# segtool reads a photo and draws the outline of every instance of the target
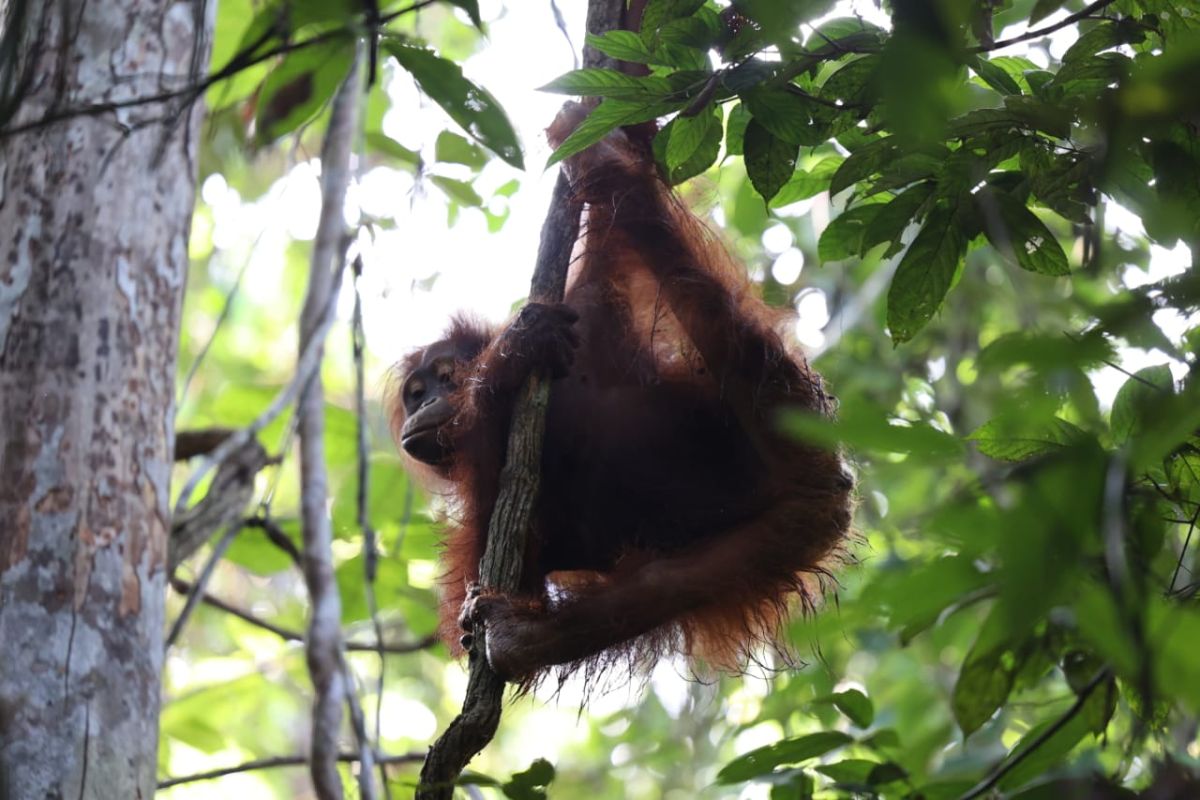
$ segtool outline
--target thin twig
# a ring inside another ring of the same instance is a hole
[[[276,34],[274,30],[265,32],[262,37],[231,57],[226,65],[200,80],[177,89],[122,100],[97,103],[55,110],[29,122],[0,129],[0,139],[48,126],[65,120],[83,116],[93,116],[119,110],[163,103],[186,97],[189,105],[200,97],[212,86],[245,70],[274,58],[343,37],[349,38],[357,34],[357,26],[350,25],[334,28],[299,41],[286,41],[255,55],[255,51]],[[431,5],[439,0],[420,0],[404,8],[383,16],[380,21],[385,25],[404,15]]]
[[[968,48],[967,52],[974,53],[989,52],[1023,42],[1043,37],[1093,15],[1107,6],[1112,4],[1116,0],[1098,0],[1078,12],[1072,14],[1057,22],[1035,30],[1004,40],[994,42],[989,45],[984,45]]]
[[[305,641],[302,633],[282,627],[217,597],[209,593],[205,592],[198,595],[201,603],[229,614],[253,626],[271,633],[286,641],[299,643]],[[438,644],[438,638],[434,633],[412,642],[390,644],[373,642],[345,642],[344,649],[349,652],[364,652],[379,653],[381,650],[389,654],[409,654],[430,648]],[[183,595],[192,595],[195,584],[180,578],[171,578],[171,585],[174,590]]]
[[[188,783],[215,779],[234,774],[281,767],[302,766],[307,763],[307,757],[303,755],[291,755],[257,759],[234,766],[209,770],[205,772],[165,779],[157,783],[157,789],[161,790]],[[408,753],[402,754],[377,756],[376,761],[382,765],[395,765],[421,762],[425,755],[421,753]],[[337,761],[344,763],[359,763],[359,754],[346,752],[337,754]]]
[[[1111,670],[1106,667],[1101,669],[1078,691],[1075,702],[1052,724],[1040,734],[1020,753],[1011,757],[994,770],[986,779],[961,796],[959,800],[973,800],[984,795],[997,785],[1002,779],[1055,735],[1080,712],[1094,691],[1113,676]]]
[[[1182,547],[1168,587],[1168,594],[1174,593],[1174,588],[1184,562],[1187,553],[1189,549],[1193,534],[1200,519],[1200,507],[1198,507],[1191,517],[1184,543]]]
[[[259,433],[288,407],[312,377],[320,363],[325,339],[335,319],[336,292],[329,298],[320,324],[303,346],[297,365],[296,373],[291,382],[278,393],[270,405],[248,426],[232,434],[201,461],[182,488],[174,509],[174,515],[178,516],[187,509],[191,496],[202,479],[216,466],[222,463],[234,452]],[[334,278],[335,283],[340,283],[341,271]]]
[[[240,524],[228,528],[213,550],[188,594],[183,608],[173,624],[165,642],[165,648],[169,649],[174,644],[199,600],[199,596],[203,594],[217,563],[221,560],[230,545],[242,528]]]
[[[361,255],[355,258],[352,269],[354,300],[352,320],[352,353],[355,370],[355,399],[357,438],[357,521],[362,534],[364,592],[370,619],[377,642],[382,643],[383,639],[375,585],[377,574],[378,553],[376,532],[370,524],[369,511],[370,448],[365,387],[365,337],[363,317],[361,284],[363,264]],[[386,656],[381,648],[378,652],[379,667],[376,689],[375,723],[373,740],[377,747],[380,738],[382,700],[385,688]],[[385,775],[381,773],[385,796],[390,800],[390,792]],[[362,738],[367,738],[364,724]]]

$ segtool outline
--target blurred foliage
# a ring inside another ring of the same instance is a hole
[[[770,302],[800,308],[799,326],[842,405],[837,422],[794,416],[780,420],[803,437],[847,448],[860,478],[856,558],[819,614],[795,621],[790,640],[805,666],[709,683],[684,681],[670,664],[628,691],[598,692],[577,716],[577,686],[516,701],[470,779],[493,797],[1047,798],[1199,796],[1200,618],[1196,525],[1200,512],[1200,273],[1188,267],[1167,275],[1160,265],[1200,246],[1200,9],[1185,1],[896,0],[860,17],[824,0],[650,0],[643,33],[613,32],[589,41],[612,56],[647,65],[646,76],[582,69],[550,81],[547,90],[602,99],[552,161],[589,144],[616,125],[669,116],[654,145],[666,176],[695,204],[710,207]],[[251,228],[259,199],[281,192],[318,150],[326,104],[363,36],[378,43],[362,135],[363,171],[402,171],[440,192],[422,200],[484,214],[492,231],[505,223],[488,196],[511,196],[516,180],[489,192],[478,178],[494,157],[520,167],[522,148],[500,104],[461,65],[483,42],[476,3],[373,4],[221,0],[211,68],[228,74],[209,88],[200,180],[234,192]],[[257,239],[231,238],[216,203],[197,204],[181,361],[181,427],[246,425],[289,379],[308,243],[289,235],[262,243],[276,261],[268,287],[238,298],[264,261]],[[380,554],[371,558],[358,522],[357,433],[349,336],[336,330],[329,343],[327,438],[337,569],[348,641],[369,644],[376,636],[367,589],[373,587],[385,642],[417,644],[434,629],[437,523],[398,465],[375,397],[371,399],[368,514]],[[160,772],[173,775],[304,750],[309,689],[300,645],[247,620],[204,605],[167,661]],[[420,753],[457,710],[465,675],[440,646],[393,654],[351,653],[362,698],[386,754]],[[208,591],[285,632],[305,628],[304,586],[288,554],[257,528],[236,538]],[[263,444],[286,459],[260,477],[259,506],[298,540],[290,423],[285,418],[264,431]],[[309,796],[303,769],[275,769],[175,787],[165,797]],[[396,82],[411,81],[444,115],[443,130],[417,150],[384,133],[384,114],[397,110]],[[392,791],[404,797],[417,769],[391,767]],[[359,215],[366,235],[395,227],[395,218]]]

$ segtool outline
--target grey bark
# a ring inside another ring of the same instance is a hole
[[[324,395],[319,367],[302,390],[297,403],[300,458],[304,574],[310,598],[310,616],[306,638],[306,660],[314,688],[309,767],[316,794],[322,800],[342,800],[342,784],[337,765],[343,702],[347,699],[346,673],[342,668],[341,605],[332,562],[332,531],[327,509],[328,490],[324,450]],[[343,208],[350,179],[350,161],[358,120],[361,91],[358,57],[332,103],[330,122],[321,153],[322,207],[311,258],[310,278],[300,324],[302,353],[320,330],[324,314],[335,292],[344,262],[346,231]],[[361,771],[365,782],[359,786],[366,796],[373,797],[373,763],[364,763]]]
[[[194,157],[199,112],[160,107],[73,117],[17,135],[0,135],[0,798],[150,798],[154,793],[163,626],[163,606],[177,336],[196,174]],[[0,71],[7,79],[3,127],[34,123],[53,110],[148,95],[186,83],[207,55],[196,27],[208,28],[212,4],[145,0],[63,0],[52,3],[25,3],[22,26],[7,33],[20,44]]]

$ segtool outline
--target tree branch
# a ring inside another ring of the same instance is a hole
[[[518,588],[532,514],[540,489],[540,469],[545,416],[549,398],[549,377],[534,372],[527,381],[518,398],[511,423],[506,464],[501,474],[501,490],[489,523],[487,543],[480,567],[480,582],[484,588],[510,593]],[[469,761],[492,740],[500,720],[505,681],[490,670],[486,660],[486,626],[478,626],[469,655],[469,679],[463,709],[429,751],[421,773],[416,800],[451,800],[455,781]],[[565,173],[560,171],[543,227],[530,293],[531,301],[553,303],[562,301],[571,254],[579,233],[581,205],[576,201]],[[625,0],[589,0],[588,33],[598,34],[623,27]],[[608,57],[593,48],[585,46],[584,67],[615,66]]]
[[[974,47],[968,49],[967,52],[974,53],[989,52],[1010,46],[1019,43],[1043,37],[1093,15],[1116,0],[1097,0],[1079,11],[1066,17],[1058,22],[1008,39]]]
[[[206,592],[197,595],[201,603],[229,614],[253,626],[269,632],[288,642],[304,642],[304,637],[302,633],[282,627]],[[349,652],[363,652],[397,654],[407,654],[430,648],[437,644],[438,638],[434,633],[415,641],[391,644],[384,642],[345,642],[344,649]],[[181,595],[192,595],[195,584],[180,578],[172,578],[170,582],[173,589]]]
[[[234,774],[265,769],[303,765],[308,761],[305,755],[291,755],[257,759],[234,766],[216,769],[194,774],[164,779],[157,784],[157,790],[167,789],[182,784],[214,779]],[[423,760],[424,755],[419,752],[393,755],[380,755],[375,759],[379,765],[393,765],[413,763]],[[343,763],[359,763],[358,753],[339,753],[336,760]]]
[[[310,615],[306,638],[306,660],[314,689],[309,766],[316,796],[322,800],[342,800],[342,780],[337,768],[338,744],[343,705],[349,689],[342,667],[341,603],[334,577],[331,528],[326,507],[328,495],[324,447],[324,396],[319,367],[315,369],[297,401],[303,545],[302,551],[305,580],[310,600]],[[322,317],[337,293],[335,261],[345,261],[345,249],[339,245],[345,237],[344,204],[349,181],[352,147],[358,125],[360,98],[360,56],[356,54],[354,63],[335,96],[321,155],[322,208],[312,251],[309,283],[300,321],[301,352],[305,352],[322,327]],[[360,770],[360,790],[373,797],[373,769]]]
[[[1048,741],[1080,712],[1094,691],[1112,676],[1111,670],[1106,667],[1097,672],[1078,692],[1075,702],[1053,724],[1048,727],[1020,753],[1005,761],[998,767],[983,781],[961,796],[960,800],[973,800],[984,795],[997,785],[1003,778]]]

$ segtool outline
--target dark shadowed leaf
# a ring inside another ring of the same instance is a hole
[[[669,113],[677,108],[679,104],[647,103],[622,100],[604,99],[560,145],[550,157],[547,166],[557,163],[563,159],[580,152],[601,139],[612,130],[623,125],[630,125],[650,120]]]
[[[744,142],[745,154],[744,158],[747,172],[754,187],[766,202],[770,202],[791,177],[794,172],[799,149],[797,145],[772,134],[756,120],[752,120],[747,126]]]
[[[780,741],[771,745],[753,750],[735,759],[724,766],[717,775],[717,784],[737,783],[768,774],[777,766],[797,763],[820,756],[836,748],[850,743],[854,740],[847,734],[835,731],[826,731]]]
[[[959,264],[965,252],[966,242],[957,226],[954,213],[943,207],[938,207],[932,212],[900,263],[889,290],[887,319],[892,338],[897,344],[909,340],[926,325],[940,307],[950,287]]]
[[[500,105],[489,93],[466,78],[458,65],[425,49],[390,39],[383,42],[387,52],[396,58],[404,69],[411,73],[424,93],[436,102],[474,139],[514,167],[523,169],[523,159],[516,133]]]
[[[832,694],[832,700],[835,706],[843,713],[859,728],[868,728],[874,720],[874,708],[870,699],[861,691],[853,689]]]
[[[865,231],[884,206],[880,204],[867,204],[848,209],[836,217],[821,234],[818,244],[818,255],[823,262],[843,260],[860,254],[863,248],[863,239]]]
[[[258,99],[256,121],[256,140],[265,144],[293,131],[314,117],[331,98],[349,70],[353,55],[354,41],[348,36],[289,53],[264,82]]]
[[[1088,434],[1076,426],[1058,417],[1053,417],[1047,420],[1032,419],[1024,415],[1015,414],[992,419],[979,428],[967,438],[976,443],[981,453],[998,460],[1016,463],[1029,460],[1061,448],[1079,443]]]

